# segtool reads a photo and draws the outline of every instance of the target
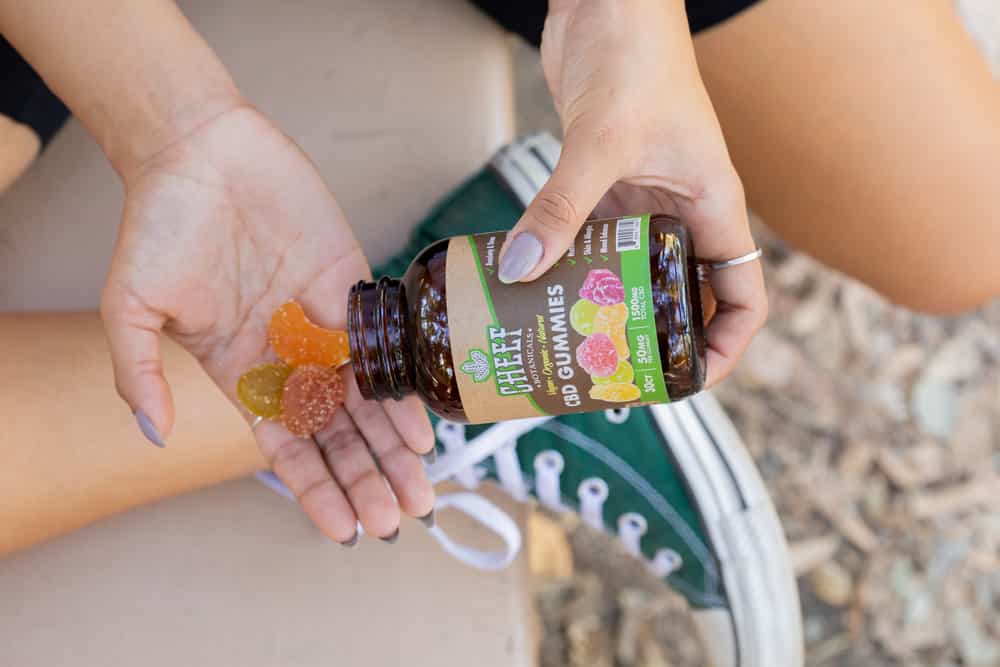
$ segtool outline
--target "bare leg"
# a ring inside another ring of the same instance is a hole
[[[37,155],[41,147],[38,138],[30,128],[13,120],[7,116],[0,114],[0,193],[4,192],[27,168]]]
[[[822,3],[805,0],[766,0],[749,11],[696,39],[699,63],[754,211],[795,246],[874,287],[899,304],[934,312],[955,312],[970,309],[1000,295],[1000,90],[947,0],[921,2],[852,0]]]
[[[3,424],[0,433],[0,489],[4,489],[0,512],[0,554],[79,527],[109,514],[172,495],[245,475],[265,465],[244,421],[191,357],[170,342],[164,350],[168,376],[176,389],[179,410],[184,415],[165,450],[152,447],[137,430],[133,418],[114,391],[111,366],[102,326],[96,313],[46,315],[0,315],[0,369]]]

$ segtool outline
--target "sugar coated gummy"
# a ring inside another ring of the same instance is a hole
[[[624,325],[620,325],[620,326],[612,330],[609,335],[616,348],[620,359],[627,359],[630,355],[630,351]]]
[[[593,333],[593,327],[594,321],[601,307],[597,304],[587,299],[579,299],[572,307],[570,311],[570,320],[572,328],[583,336],[587,336]]]
[[[593,269],[588,274],[579,292],[580,297],[594,302],[600,305],[612,305],[624,302],[624,287],[620,278],[613,271],[606,269]]]
[[[237,395],[241,404],[254,415],[267,419],[275,419],[281,415],[281,403],[284,386],[293,369],[282,363],[270,363],[255,367],[243,374],[240,378],[237,385]]]
[[[305,437],[313,435],[327,426],[344,400],[344,385],[339,373],[332,368],[324,366],[304,366],[294,370],[289,376],[285,384],[281,401],[282,422],[289,431],[295,435]]]
[[[594,333],[602,333],[607,335],[613,340],[620,359],[629,359],[630,353],[626,332],[626,324],[628,316],[628,310],[624,303],[607,306],[601,306],[594,319],[592,328]]]
[[[634,370],[632,366],[628,361],[620,360],[616,371],[611,375],[606,377],[592,376],[592,381],[596,384],[621,383],[632,383],[634,379]]]
[[[596,333],[587,337],[576,349],[576,359],[579,365],[588,373],[593,376],[603,377],[612,375],[618,368],[618,353],[614,343],[608,335],[601,333]]]
[[[618,304],[600,306],[595,315],[595,324],[598,320],[607,322],[611,324],[625,324],[628,319],[628,309],[624,303],[616,303]]]
[[[610,383],[606,384],[598,384],[592,387],[589,392],[589,396],[595,400],[599,400],[618,403],[629,402],[639,399],[641,394],[639,389],[636,385],[629,383]]]
[[[292,366],[316,365],[320,366],[337,367],[349,359],[349,344],[346,332],[325,329],[314,324],[308,319],[301,305],[294,301],[289,301],[280,307],[272,316],[268,330],[269,342],[279,357],[286,363]]]

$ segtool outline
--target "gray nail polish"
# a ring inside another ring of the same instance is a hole
[[[436,447],[421,456],[424,463],[428,465],[432,465],[436,462],[438,457]]]
[[[513,283],[527,275],[538,265],[543,253],[543,246],[537,237],[529,232],[521,232],[513,239],[500,261],[498,277],[501,282],[508,283]]]
[[[141,410],[136,410],[134,414],[139,428],[147,439],[156,446],[161,448],[165,448],[165,443],[158,431],[156,427],[146,414]]]
[[[435,511],[433,508],[430,512],[423,516],[417,519],[422,522],[426,528],[430,529],[435,527],[436,523],[435,516]]]
[[[348,548],[353,548],[358,544],[359,540],[359,534],[356,532],[352,538],[346,541],[340,543],[343,547]]]
[[[399,535],[399,528],[397,528],[390,536],[378,538],[381,540],[389,544],[394,544],[398,541]]]

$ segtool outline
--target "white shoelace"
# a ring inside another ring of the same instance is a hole
[[[466,442],[463,425],[440,420],[437,426],[437,435],[446,450],[426,469],[432,485],[453,478],[468,489],[476,488],[484,473],[476,465],[490,457],[494,457],[501,486],[515,499],[527,499],[527,488],[516,461],[516,439],[552,417],[542,417],[505,422],[495,425],[470,442]],[[453,493],[438,496],[434,509],[439,510],[450,508],[461,511],[502,539],[505,545],[503,551],[481,551],[464,546],[454,541],[437,525],[430,532],[445,551],[465,563],[480,570],[495,571],[507,567],[520,552],[522,537],[516,522],[505,512],[482,496],[472,493]]]
[[[443,443],[445,451],[434,464],[427,468],[430,479],[435,484],[450,478],[470,489],[476,488],[485,474],[479,463],[489,457],[493,457],[499,485],[517,501],[528,498],[528,484],[521,472],[516,453],[516,440],[552,417],[542,417],[505,422],[494,426],[470,441],[466,441],[463,425],[442,421],[437,424],[437,437]],[[469,493],[440,495],[436,509],[451,507],[462,511],[505,541],[504,551],[486,552],[469,549],[457,544],[438,526],[431,532],[446,551],[470,566],[485,570],[503,569],[517,556],[522,540],[516,524],[511,517],[480,495]],[[562,500],[560,477],[566,465],[563,456],[555,450],[544,450],[533,461],[535,493],[542,505],[556,512],[569,510]],[[594,529],[606,530],[603,513],[609,494],[608,483],[599,477],[591,477],[582,481],[577,491],[582,519]],[[619,517],[617,524],[619,539],[627,552],[642,560],[641,539],[648,529],[647,521],[641,514],[630,512]],[[659,549],[647,565],[654,575],[662,578],[679,569],[683,563],[681,556],[673,549]],[[609,422],[618,424],[628,421],[629,409],[612,409],[604,412]]]
[[[433,464],[427,466],[428,476],[433,485],[451,478],[469,490],[476,489],[487,472],[479,464],[488,458],[493,458],[500,486],[517,501],[528,500],[529,485],[521,471],[516,452],[517,439],[552,418],[541,417],[504,422],[493,426],[470,441],[466,441],[464,425],[443,421],[437,422],[437,435],[445,450]],[[428,531],[445,551],[461,562],[481,570],[494,571],[506,568],[517,556],[523,542],[517,523],[505,512],[481,495],[469,491],[439,495],[434,506],[437,512],[447,509],[461,511],[505,542],[502,550],[484,551],[461,544],[448,535],[438,524]],[[562,500],[560,480],[565,464],[563,456],[555,450],[544,450],[534,460],[536,496],[545,507],[558,512],[569,510]],[[582,520],[595,529],[605,530],[604,506],[610,494],[607,482],[599,477],[591,477],[582,481],[577,490]],[[626,551],[642,560],[641,540],[648,527],[647,520],[640,513],[628,512],[617,519],[618,537]],[[654,575],[662,578],[679,569],[683,563],[681,556],[673,549],[660,549],[647,564]],[[260,473],[256,476],[268,487],[286,497],[295,500],[293,494],[271,473]],[[622,423],[628,419],[628,409],[606,410],[606,418],[613,423]],[[358,533],[364,534],[359,522]]]

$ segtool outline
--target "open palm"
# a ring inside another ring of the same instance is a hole
[[[273,310],[289,299],[299,300],[314,321],[330,328],[346,328],[346,296],[352,283],[369,277],[369,267],[344,216],[313,165],[292,142],[256,111],[243,107],[219,116],[153,157],[126,179],[126,197],[118,245],[102,302],[102,313],[110,340],[119,392],[134,410],[143,412],[164,437],[174,422],[173,402],[162,370],[159,341],[163,331],[191,352],[232,401],[240,374],[268,357],[267,325]],[[382,405],[362,399],[350,370],[342,371],[347,389],[346,410],[339,411],[332,424],[313,439],[295,437],[277,423],[263,422],[254,431],[261,450],[316,524],[335,541],[351,542],[359,519],[367,532],[387,538],[398,529],[399,508],[417,517],[430,512],[434,495],[417,456],[433,447],[433,434],[423,409],[414,398]],[[399,505],[383,480],[388,479]]]

